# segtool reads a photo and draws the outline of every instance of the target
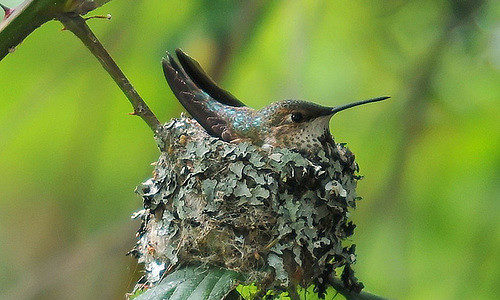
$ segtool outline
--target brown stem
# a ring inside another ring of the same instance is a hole
[[[385,300],[387,299],[367,292],[361,291],[360,293],[356,293],[352,291],[345,287],[341,280],[337,278],[331,277],[329,280],[330,285],[340,294],[344,296],[347,300]]]
[[[61,22],[62,22],[66,29],[75,34],[99,61],[103,67],[110,75],[127,97],[132,105],[134,110],[135,111],[131,114],[140,116],[147,124],[153,132],[156,132],[161,124],[147,105],[134,88],[130,82],[118,66],[98,39],[93,33],[86,23],[84,18],[74,13],[60,14],[57,18]]]

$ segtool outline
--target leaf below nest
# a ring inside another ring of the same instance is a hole
[[[165,277],[160,283],[144,292],[133,299],[135,300],[151,300],[188,299],[193,300],[197,299],[218,300],[223,299],[242,281],[244,281],[244,277],[240,274],[234,271],[216,267],[188,266],[177,270]]]

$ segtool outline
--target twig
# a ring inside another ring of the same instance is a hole
[[[340,279],[334,277],[330,277],[329,280],[330,285],[339,293],[344,296],[347,300],[385,300],[387,299],[367,292],[361,291],[363,292],[357,293],[353,292],[346,288]]]
[[[118,66],[98,39],[93,33],[86,23],[84,18],[74,13],[60,14],[57,18],[65,27],[68,30],[75,34],[99,61],[103,67],[110,75],[127,97],[134,108],[134,112],[131,114],[140,116],[147,124],[153,132],[156,132],[160,125],[159,121],[147,105],[134,88],[130,82]]]

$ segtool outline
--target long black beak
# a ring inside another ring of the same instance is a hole
[[[335,114],[338,112],[357,106],[369,103],[381,101],[386,99],[390,98],[389,96],[385,96],[383,97],[379,97],[366,100],[359,101],[344,105],[333,107],[331,110],[331,115]]]

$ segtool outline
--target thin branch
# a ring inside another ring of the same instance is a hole
[[[40,26],[46,22],[54,18],[54,12],[59,10],[63,4],[63,0],[27,0],[12,9],[4,7],[5,13],[2,19],[0,16],[0,61],[9,53],[13,52],[20,43],[29,35]]]
[[[160,125],[159,121],[147,105],[134,88],[130,82],[118,66],[98,39],[93,33],[86,23],[84,18],[74,13],[70,13],[68,14],[60,14],[57,18],[66,27],[64,28],[75,34],[99,61],[103,67],[110,75],[130,101],[134,109],[133,115],[138,115],[146,122],[153,132],[156,132]]]
[[[361,291],[360,293],[356,293],[346,288],[340,279],[333,277],[332,276],[329,280],[330,285],[339,293],[344,296],[347,300],[387,300],[387,299],[367,292]]]

